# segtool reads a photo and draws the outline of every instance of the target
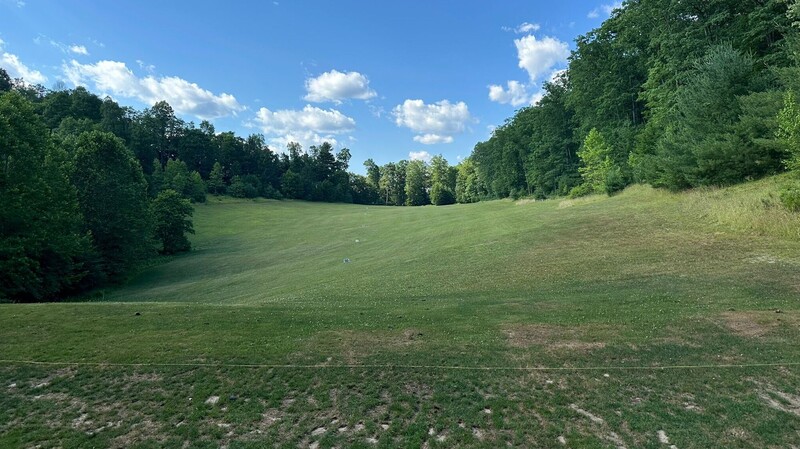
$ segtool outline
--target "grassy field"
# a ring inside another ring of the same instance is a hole
[[[145,448],[368,447],[564,447],[617,448],[800,447],[800,219],[779,208],[774,193],[780,177],[730,188],[673,194],[635,185],[618,196],[534,202],[508,200],[442,207],[399,208],[288,202],[215,199],[196,207],[194,251],[145,270],[123,287],[98,292],[82,302],[0,306],[0,447],[136,447]]]

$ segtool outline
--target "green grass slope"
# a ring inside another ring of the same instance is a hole
[[[800,219],[780,209],[774,194],[781,177],[734,187],[673,194],[635,185],[618,196],[534,202],[509,200],[443,207],[399,208],[288,202],[217,199],[196,207],[194,251],[143,271],[128,284],[70,304],[0,305],[0,447],[342,447],[786,447],[800,444]]]

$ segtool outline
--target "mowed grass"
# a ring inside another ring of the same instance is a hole
[[[733,187],[673,194],[635,185],[618,196],[533,202],[508,200],[442,207],[401,208],[214,198],[196,207],[194,251],[143,271],[123,287],[97,292],[79,302],[0,306],[0,447],[503,447],[789,447],[800,444],[800,219],[779,207],[775,193],[783,177]]]

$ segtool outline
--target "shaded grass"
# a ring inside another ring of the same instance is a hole
[[[774,206],[775,178],[731,188],[672,194],[635,185],[616,197],[518,203],[503,201],[443,207],[399,208],[220,199],[196,207],[193,252],[146,269],[128,284],[73,303],[0,306],[0,382],[0,447],[264,447],[499,447],[556,447],[561,436],[572,447],[664,447],[656,434],[661,429],[677,447],[783,447],[800,444],[800,427],[793,403],[800,386],[800,306],[798,218]],[[31,365],[8,360],[95,363],[91,365]],[[658,369],[685,365],[727,368]],[[310,365],[314,368],[269,367],[264,365]],[[217,404],[204,403],[211,396],[221,397]]]

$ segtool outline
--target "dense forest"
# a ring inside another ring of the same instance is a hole
[[[780,110],[796,108],[794,93],[799,83],[798,3],[784,0],[629,0],[598,28],[578,38],[567,69],[544,86],[544,97],[535,105],[521,109],[487,140],[476,145],[471,157],[481,193],[489,197],[571,195],[617,191],[632,183],[644,183],[675,190],[707,185],[726,185],[783,171],[791,148],[778,120]]]
[[[191,248],[186,234],[192,233],[192,203],[205,202],[207,193],[241,197],[413,206],[476,202],[484,199],[526,196],[542,197],[616,192],[635,182],[676,190],[708,185],[727,185],[800,167],[800,51],[800,5],[784,0],[629,0],[598,28],[578,38],[567,68],[543,85],[544,96],[534,105],[520,109],[486,141],[476,144],[471,156],[453,167],[440,155],[427,162],[415,160],[378,165],[370,159],[365,162],[366,176],[348,172],[351,156],[346,147],[337,151],[327,143],[305,149],[294,142],[279,154],[268,147],[262,135],[237,136],[232,132],[217,132],[211,122],[185,123],[164,100],[141,112],[97,96],[80,87],[48,89],[13,79],[0,67],[0,271],[0,301],[52,300],[124,279],[137,266],[158,254],[174,254]],[[781,193],[785,206],[800,210],[800,187],[795,180]]]

